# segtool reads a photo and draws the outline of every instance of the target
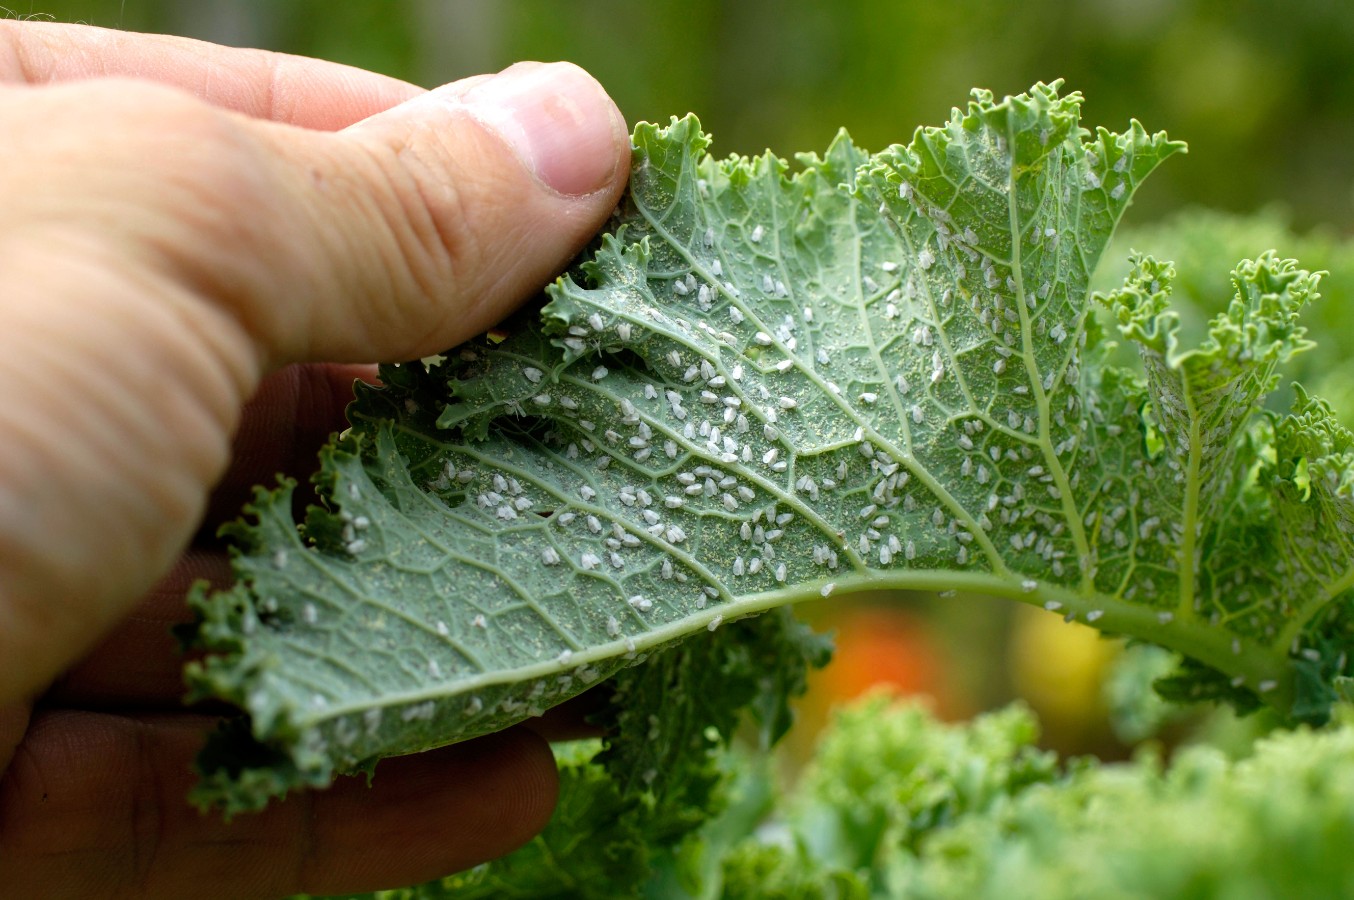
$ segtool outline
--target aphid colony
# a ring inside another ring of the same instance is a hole
[[[604,668],[586,664],[573,666],[571,670],[542,676],[517,685],[489,685],[468,695],[452,694],[415,702],[390,710],[392,719],[405,735],[417,734],[408,727],[423,722],[435,734],[438,720],[450,716],[460,718],[477,733],[485,733],[499,729],[526,716],[540,716],[545,710],[612,673],[619,665],[613,663]],[[341,765],[350,766],[366,757],[370,746],[382,746],[382,730],[387,724],[387,711],[373,706],[359,715],[344,715],[325,719],[317,726],[308,730],[305,739],[316,751],[334,753]],[[573,652],[565,649],[553,662],[562,669],[571,666]],[[443,676],[435,659],[428,659],[429,675],[435,680]],[[314,699],[317,709],[326,705],[325,699],[317,694]],[[639,658],[632,652],[621,659],[628,661]]]
[[[910,232],[907,249],[883,242],[882,259],[842,275],[850,285],[798,284],[774,257],[784,236],[760,222],[697,225],[686,256],[661,243],[661,261],[613,260],[619,287],[585,290],[566,283],[573,313],[559,341],[575,365],[553,371],[500,359],[521,374],[521,395],[503,403],[512,414],[549,419],[545,441],[558,452],[547,471],[500,473],[451,461],[430,488],[465,496],[501,529],[531,529],[548,537],[536,543],[536,566],[602,582],[617,603],[600,607],[598,629],[635,652],[634,637],[739,594],[816,581],[824,598],[837,587],[830,573],[911,565],[1051,572],[1055,580],[1099,577],[1086,534],[1096,529],[1099,547],[1140,556],[1154,533],[1162,544],[1175,534],[1156,516],[1141,516],[1135,541],[1120,526],[1122,503],[1106,516],[1097,502],[1083,520],[1075,497],[1084,469],[1100,462],[1085,435],[1105,425],[1100,411],[1079,405],[1079,354],[1086,338],[1059,277],[1016,272],[983,249],[979,237],[902,177],[892,212]],[[1048,259],[1043,271],[1065,273],[1079,251],[1051,225],[1035,230]],[[824,298],[855,293],[857,309],[823,308]],[[740,253],[728,234],[741,233],[751,254]],[[932,472],[959,473],[957,489]],[[639,355],[640,367],[615,355],[620,350]],[[574,653],[566,649],[556,662],[567,669]],[[712,631],[724,618],[716,612],[705,620]]]
[[[912,269],[886,258],[861,279],[867,306],[878,316],[853,334],[838,315],[813,331],[811,348],[801,348],[799,329],[816,323],[813,305],[801,305],[797,315],[778,311],[795,301],[784,280],[764,271],[740,286],[727,279],[722,258],[707,259],[681,275],[634,274],[656,294],[599,301],[580,292],[580,311],[563,342],[572,353],[604,353],[613,348],[643,349],[651,373],[614,372],[606,361],[593,364],[586,378],[566,373],[559,378],[560,393],[533,393],[531,402],[572,427],[553,431],[569,463],[589,461],[598,472],[621,460],[627,477],[648,475],[645,486],[620,481],[614,498],[640,518],[607,518],[617,510],[592,482],[577,486],[576,498],[597,508],[556,513],[557,526],[579,521],[594,538],[607,532],[606,545],[568,554],[553,544],[540,553],[545,566],[572,565],[586,573],[626,569],[627,549],[656,549],[670,555],[722,514],[740,515],[763,494],[794,508],[821,534],[808,559],[834,569],[842,555],[855,567],[910,562],[939,550],[907,518],[927,522],[954,543],[950,565],[967,565],[975,548],[990,561],[1011,551],[1033,551],[1060,576],[1070,554],[1064,522],[1025,503],[1025,479],[1042,479],[1054,501],[1076,485],[1062,473],[1062,459],[1074,453],[1086,424],[1077,418],[1076,391],[1061,390],[1077,378],[1077,343],[1068,351],[1035,352],[1036,366],[1019,343],[1022,328],[1034,329],[1054,351],[1070,337],[1064,320],[1045,325],[1054,307],[1065,308],[1065,295],[1046,280],[1020,304],[1003,299],[1019,290],[1013,275],[982,253],[971,227],[954,233],[943,210],[921,204],[932,220],[935,251],[928,246]],[[868,484],[848,484],[844,461],[837,479],[818,470],[831,455],[812,432],[820,423],[798,417],[806,376],[828,390],[845,422],[872,420],[868,438],[862,424],[853,439],[870,468]],[[904,491],[913,471],[924,470],[932,454],[955,447],[963,452],[959,472],[985,491],[976,502],[935,490]],[[823,543],[821,537],[842,531],[830,518],[817,515],[829,491],[856,491],[903,516],[875,516],[867,529]],[[779,583],[791,578],[787,561],[776,559],[773,540],[756,542],[759,553],[733,555],[724,574],[735,579],[766,574]],[[931,423],[940,410],[930,394],[950,373],[970,408],[958,435]],[[979,356],[990,377],[1014,376],[1007,392],[992,391],[981,409],[966,384],[977,375]],[[857,412],[827,373],[870,388],[853,392],[858,407],[891,406],[895,416]],[[1038,409],[1060,390],[1067,396],[1043,435],[1038,431]],[[508,522],[523,510],[488,491],[480,502]],[[521,375],[533,388],[543,384],[543,371],[526,366]],[[758,246],[771,232],[757,224],[744,233]],[[1000,552],[987,532],[1012,528]],[[916,192],[904,181],[898,197],[921,205]],[[1050,358],[1054,364],[1030,386],[1029,374]],[[1003,493],[1003,465],[1019,466]],[[886,348],[841,357],[842,348]],[[700,242],[709,249],[715,243],[712,224]],[[915,353],[888,335],[907,335]],[[1059,429],[1064,433],[1050,453],[1048,442]],[[845,370],[833,358],[856,359]],[[607,388],[616,377],[624,378],[613,394]],[[1044,235],[1056,247],[1056,228]],[[738,466],[741,479],[723,469]],[[1008,402],[1004,415],[991,407]],[[666,558],[659,571],[674,569]]]

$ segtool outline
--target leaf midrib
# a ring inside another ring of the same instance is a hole
[[[724,623],[790,604],[821,599],[820,588],[828,582],[836,585],[832,597],[868,592],[891,591],[939,592],[954,591],[1033,604],[1064,613],[1068,621],[1085,621],[1088,613],[1097,612],[1096,629],[1164,643],[1207,664],[1237,672],[1253,690],[1266,681],[1275,684],[1264,696],[1282,707],[1294,695],[1293,675],[1286,658],[1275,658],[1271,645],[1196,621],[1162,623],[1158,618],[1161,611],[1108,596],[1041,582],[1031,591],[1021,580],[989,573],[946,569],[909,569],[905,570],[869,570],[768,591],[733,596],[731,601],[694,612],[632,639],[634,650],[619,638],[573,654],[565,664],[554,658],[514,668],[502,668],[464,679],[443,681],[436,687],[381,695],[378,700],[326,706],[322,716],[305,716],[304,723],[312,726],[358,714],[373,708],[396,708],[430,700],[441,700],[500,685],[519,683],[567,673],[596,663],[609,662],[628,653],[645,653],[704,629],[718,617]],[[1354,582],[1354,569],[1346,578]]]

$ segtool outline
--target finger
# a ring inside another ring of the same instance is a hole
[[[202,579],[217,587],[226,587],[233,581],[229,561],[224,551],[190,550],[126,617],[119,621],[88,653],[55,681],[42,698],[44,706],[90,710],[174,710],[182,708],[184,656],[180,652],[171,628],[193,619],[185,598],[192,585]]]
[[[326,792],[296,794],[258,814],[239,816],[226,825],[216,814],[201,815],[184,802],[193,779],[188,767],[209,721],[162,718],[141,721],[94,713],[38,713],[0,788],[0,883],[16,896],[277,897],[300,892],[322,894],[365,891],[417,883],[472,866],[518,847],[545,825],[556,799],[557,774],[547,744],[520,728],[436,751],[382,762],[369,789],[361,778],[342,779]]]
[[[76,25],[0,19],[0,80],[36,84],[113,76],[143,78],[184,89],[206,102],[250,116],[321,130],[338,130],[423,93],[423,89],[389,77],[338,64],[260,50],[229,48],[181,37],[141,34]]]

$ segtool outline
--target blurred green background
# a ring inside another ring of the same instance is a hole
[[[1294,373],[1354,416],[1354,334],[1348,313],[1354,297],[1354,3],[1241,0],[972,0],[865,0],[827,4],[812,0],[402,0],[340,3],[322,0],[9,0],[9,14],[181,35],[333,59],[431,86],[526,59],[573,60],[599,77],[631,123],[695,111],[715,138],[715,154],[822,150],[842,125],[868,150],[908,140],[918,124],[939,124],[975,85],[1006,95],[1057,77],[1086,95],[1083,123],[1121,130],[1131,117],[1190,143],[1190,155],[1170,159],[1141,190],[1096,284],[1108,288],[1121,274],[1129,245],[1179,261],[1178,299],[1191,335],[1231,294],[1226,275],[1238,259],[1273,248],[1331,273],[1308,323],[1322,348],[1303,357]],[[905,691],[932,694],[942,716],[955,719],[1019,695],[1033,703],[1045,723],[1047,743],[1068,751],[1122,752],[1108,725],[1113,691],[1143,704],[1146,667],[1089,630],[1035,610],[982,599],[879,598],[859,604],[807,605],[803,613],[838,632],[838,658],[801,709],[809,723],[791,740],[807,742],[831,704],[882,679]]]
[[[629,120],[662,120],[693,110],[716,139],[716,153],[757,153],[768,147],[782,155],[824,147],[842,125],[868,150],[907,139],[918,124],[937,124],[978,85],[1006,95],[1058,77],[1086,95],[1085,121],[1120,130],[1130,117],[1189,142],[1192,153],[1163,167],[1139,196],[1134,222],[1193,202],[1225,210],[1248,210],[1283,202],[1301,227],[1324,223],[1349,233],[1354,219],[1354,3],[1313,0],[1281,3],[1258,0],[1026,0],[865,0],[828,3],[806,0],[398,0],[342,3],[320,0],[7,0],[11,12],[134,30],[152,30],[312,55],[350,63],[430,86],[525,59],[568,59],[588,68],[606,85]]]

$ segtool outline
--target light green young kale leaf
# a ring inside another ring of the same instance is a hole
[[[1259,411],[1278,364],[1304,345],[1295,313],[1315,292],[1315,277],[1269,256],[1236,269],[1237,297],[1199,349],[1181,350],[1165,303],[1170,267],[1145,258],[1107,304],[1145,360],[1146,379],[1104,365],[1105,343],[1090,309],[1088,278],[1140,180],[1181,146],[1134,124],[1124,135],[1079,127],[1079,98],[1043,85],[1000,102],[982,91],[944,126],[919,130],[911,143],[868,156],[843,135],[794,173],[778,158],[712,160],[695,118],[637,127],[630,193],[598,245],[550,290],[545,309],[510,322],[506,339],[486,338],[424,363],[385,368],[385,388],[361,391],[347,436],[324,453],[320,485],[326,504],[295,526],[289,486],[257,496],[251,524],[236,527],[238,587],[201,600],[197,644],[218,652],[189,670],[196,693],[238,703],[250,722],[205,751],[203,797],[246,808],[296,784],[325,784],[338,772],[499,729],[562,701],[660,647],[786,603],[865,589],[962,590],[1025,600],[1113,632],[1163,644],[1194,660],[1175,693],[1263,700],[1297,716],[1322,717],[1350,641],[1352,439],[1315,399],[1280,421]]]

